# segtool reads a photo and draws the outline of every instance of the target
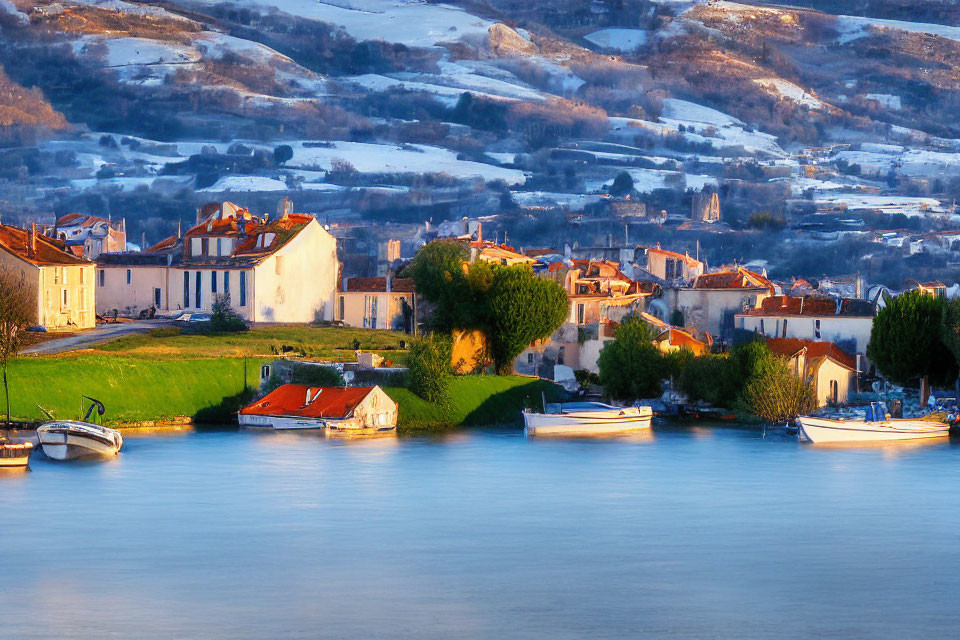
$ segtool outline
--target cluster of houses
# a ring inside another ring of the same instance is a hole
[[[312,215],[294,213],[289,199],[281,200],[274,215],[259,215],[228,201],[201,206],[193,226],[146,248],[128,245],[124,222],[74,214],[61,217],[53,227],[22,229],[0,224],[0,264],[23,272],[37,291],[36,323],[50,330],[91,329],[99,316],[152,317],[211,313],[214,303],[225,296],[238,314],[249,322],[301,323],[328,321],[351,326],[415,333],[422,320],[413,280],[395,277],[391,269],[375,277],[344,277],[336,237]],[[642,317],[651,327],[657,347],[665,352],[686,348],[698,354],[731,345],[748,333],[766,336],[771,349],[789,359],[798,373],[813,381],[820,404],[845,402],[857,374],[871,372],[865,352],[883,288],[866,289],[859,281],[847,288],[824,282],[815,287],[802,280],[776,284],[762,272],[735,265],[709,271],[699,257],[647,245],[623,249],[569,247],[520,250],[483,238],[482,222],[447,223],[447,235],[467,244],[471,261],[529,265],[539,276],[555,281],[565,289],[570,303],[567,321],[550,338],[531,344],[514,363],[517,372],[556,379],[578,369],[597,372],[600,352],[626,316]],[[386,264],[396,265],[400,257],[399,241],[385,247]],[[945,287],[938,282],[924,286],[932,295],[944,295]],[[717,202],[703,201],[704,216],[714,215]],[[476,349],[475,335],[463,348]]]

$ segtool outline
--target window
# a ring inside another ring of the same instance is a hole
[[[760,320],[760,333],[765,335],[765,331],[764,320],[762,317]]]
[[[775,322],[775,326],[774,337],[776,337],[780,332],[780,319],[778,318]]]
[[[201,238],[201,252],[202,256],[207,256],[209,253],[209,238]]]
[[[211,291],[213,294],[217,294],[217,271],[211,271]]]
[[[786,317],[783,321],[782,333],[781,337],[786,338],[787,336],[787,320]]]
[[[534,354],[531,352],[527,354],[527,363],[529,364],[533,364],[534,360]]]
[[[189,285],[189,272],[184,272],[183,297],[183,308],[189,308],[189,294],[190,290]]]
[[[84,285],[85,281],[85,275],[86,269],[82,268],[79,271],[79,283]]]
[[[341,321],[345,320],[344,319],[345,305],[345,298],[341,295],[339,298],[339,314],[337,319]]]
[[[223,293],[229,297],[230,291],[230,280],[229,276],[230,274],[228,270],[223,273]]]
[[[216,254],[217,256],[221,256],[223,255],[222,250],[222,239],[217,237],[216,242]]]
[[[564,364],[565,348],[564,346],[561,346],[558,351],[557,364],[562,365]]]
[[[819,340],[821,337],[821,322],[819,319],[815,320],[815,338]]]
[[[202,272],[198,271],[195,274],[195,305],[198,309],[202,308]]]
[[[577,304],[577,324],[584,324],[585,318],[585,304]]]
[[[161,288],[154,288],[154,303],[158,310],[161,306]]]
[[[104,287],[105,285],[105,270],[101,269],[99,270],[98,271],[98,283],[100,287]]]
[[[241,271],[239,274],[239,300],[240,298],[239,306],[243,307],[246,306],[246,272]]]
[[[68,306],[68,290],[63,288],[62,293],[62,306],[61,308],[65,310]]]
[[[126,272],[126,284],[131,284],[132,276],[132,274],[131,269],[127,269]]]
[[[59,284],[60,282],[60,267],[55,267],[53,271],[54,280],[54,284]]]
[[[261,368],[260,376],[261,380],[268,380],[271,375],[271,369],[270,365],[264,364]]]

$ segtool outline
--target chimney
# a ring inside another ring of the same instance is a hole
[[[28,256],[33,258],[36,254],[36,224],[31,222],[31,227],[28,234]]]
[[[182,237],[182,222],[179,218],[178,220],[177,233],[177,237],[178,239]]]
[[[477,233],[478,239],[477,237],[477,242],[483,243],[482,227],[482,222],[478,222]]]

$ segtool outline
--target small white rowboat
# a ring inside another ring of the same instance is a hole
[[[652,410],[650,406],[636,407],[618,407],[596,402],[573,402],[575,403],[548,404],[546,413],[523,412],[525,435],[540,436],[576,436],[621,434],[647,430],[651,428]]]
[[[123,438],[119,431],[86,422],[64,420],[48,422],[37,428],[37,434],[44,452],[49,457],[56,460],[71,460],[77,458],[91,456],[112,456],[118,454],[123,445]]]

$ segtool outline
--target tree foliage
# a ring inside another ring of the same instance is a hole
[[[10,422],[10,405],[8,385],[8,364],[11,358],[15,358],[22,348],[25,330],[34,319],[36,294],[33,288],[26,280],[23,274],[12,269],[0,266],[0,368],[2,368],[6,410],[6,421]]]
[[[912,290],[895,297],[886,297],[886,308],[880,310],[874,320],[866,355],[890,382],[903,385],[913,385],[927,375],[932,385],[947,385],[957,378],[957,361],[949,356],[950,350],[943,340],[943,324],[947,306],[945,300],[917,290]]]
[[[446,407],[450,404],[449,387],[452,370],[451,364],[452,342],[449,336],[433,334],[414,341],[411,346],[408,358],[408,388],[414,393],[428,401]]]
[[[228,333],[246,331],[248,327],[243,318],[235,311],[231,305],[230,294],[223,293],[215,296],[212,308],[212,312],[209,327],[212,332],[223,333]]]
[[[293,150],[291,146],[284,144],[276,147],[273,152],[275,161],[278,165],[281,165],[293,158]]]
[[[627,318],[617,329],[614,340],[606,344],[600,353],[598,361],[601,382],[607,395],[622,400],[634,400],[640,398],[658,397],[661,393],[661,383],[665,377],[666,369],[662,354],[652,342],[654,337],[650,326],[645,322],[637,318]]]
[[[622,196],[631,193],[634,188],[634,183],[631,175],[627,172],[623,171],[616,176],[609,190],[610,194],[614,196]]]
[[[569,310],[566,292],[557,283],[537,277],[528,266],[499,266],[493,269],[493,276],[487,297],[489,311],[486,326],[491,345],[491,351],[498,375],[512,373],[514,359],[532,342],[549,336],[565,322]]]
[[[817,402],[813,386],[790,370],[788,360],[772,354],[763,344],[763,351],[753,363],[752,375],[747,379],[740,398],[744,406],[754,415],[767,421],[775,423],[794,419],[817,408]]]
[[[514,360],[531,342],[548,337],[563,324],[570,309],[564,289],[555,282],[539,278],[529,267],[521,265],[505,266],[479,262],[464,266],[469,254],[462,242],[441,239],[422,247],[405,273],[415,280],[418,295],[431,304],[433,309],[431,324],[436,332],[449,333],[452,329],[481,330],[486,334],[497,372],[503,374],[511,372]]]
[[[960,366],[960,298],[955,298],[944,305],[941,327],[941,339],[947,349],[952,353],[955,362]]]

